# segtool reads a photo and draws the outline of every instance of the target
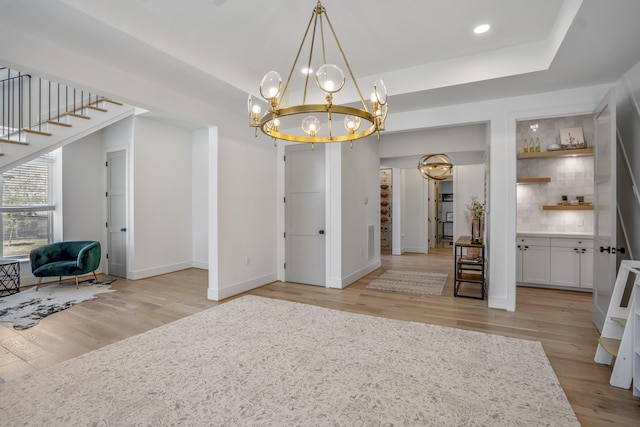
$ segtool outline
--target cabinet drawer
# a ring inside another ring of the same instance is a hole
[[[552,238],[550,243],[552,247],[557,247],[580,248],[593,248],[593,240],[586,238]]]
[[[537,237],[517,237],[516,242],[517,245],[540,246],[550,246],[550,240],[549,238]]]

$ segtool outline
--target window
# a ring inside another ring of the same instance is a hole
[[[53,168],[55,157],[54,153],[50,153],[3,173],[1,190],[2,204],[0,208],[2,227],[2,257],[26,257],[33,248],[52,242],[53,236],[53,214],[55,209],[53,194]]]

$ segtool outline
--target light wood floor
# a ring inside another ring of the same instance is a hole
[[[596,365],[593,361],[598,334],[591,322],[591,294],[578,292],[518,287],[516,313],[488,309],[486,301],[454,298],[452,281],[453,267],[451,250],[443,249],[429,255],[411,254],[400,256],[383,255],[382,268],[342,290],[278,282],[253,290],[249,294],[317,305],[329,308],[397,319],[422,322],[540,341],[579,419],[584,426],[640,426],[640,399],[633,397],[631,391],[608,386],[611,367]],[[46,318],[33,328],[21,331],[13,330],[10,324],[0,323],[0,382],[18,380],[22,376],[125,338],[162,325],[218,304],[207,299],[207,271],[190,269],[174,273],[138,281],[116,280],[113,285],[117,292],[99,294],[97,299],[80,304]],[[365,289],[368,283],[389,268],[396,268],[449,273],[449,277],[442,296],[413,295]]]

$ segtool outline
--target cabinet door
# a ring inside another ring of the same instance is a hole
[[[522,282],[522,261],[523,251],[521,245],[517,245],[516,252],[516,282],[518,283]]]
[[[593,249],[589,248],[585,248],[583,253],[580,254],[581,259],[580,266],[580,287],[587,289],[593,289],[593,275],[594,269],[593,265],[594,259],[594,254]]]
[[[534,284],[549,284],[550,275],[549,268],[550,248],[542,246],[529,246],[524,248],[522,262],[522,282]]]
[[[551,247],[550,272],[550,285],[566,287],[580,287],[580,264],[581,258],[580,249],[564,247]]]

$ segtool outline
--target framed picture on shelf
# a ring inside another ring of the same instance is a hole
[[[442,196],[442,201],[453,201],[453,194],[451,193],[443,193]]]
[[[453,212],[446,212],[445,219],[446,222],[453,222],[454,218],[453,217]]]
[[[560,144],[562,149],[570,149],[587,148],[584,140],[583,131],[581,127],[576,127],[574,128],[569,128],[561,129],[560,134]]]

